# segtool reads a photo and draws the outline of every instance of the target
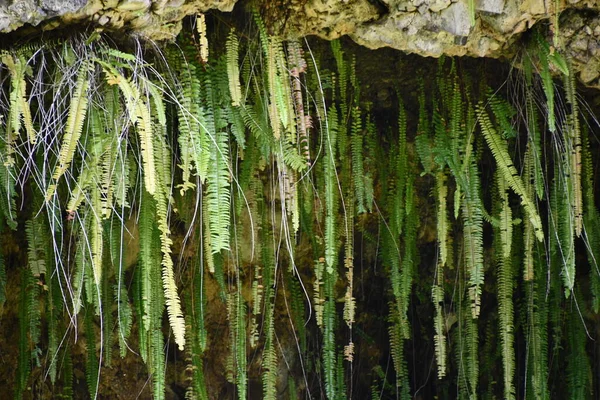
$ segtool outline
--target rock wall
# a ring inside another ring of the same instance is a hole
[[[360,44],[369,48],[389,47],[406,52],[435,57],[442,55],[512,58],[520,48],[519,44],[523,34],[539,23],[550,22],[551,30],[557,30],[560,44],[571,57],[580,79],[586,85],[600,88],[600,3],[595,0],[280,0],[258,0],[261,10],[272,17],[266,21],[288,37],[315,35],[329,39],[347,35]],[[108,30],[132,30],[154,39],[172,39],[181,29],[180,22],[185,16],[214,9],[226,12],[231,11],[237,2],[241,8],[249,1],[234,0],[0,0],[0,32],[9,32],[28,24],[47,30],[66,24],[84,23]],[[474,9],[474,21],[470,18]]]

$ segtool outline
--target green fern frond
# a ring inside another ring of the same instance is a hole
[[[499,198],[500,216],[499,218],[501,222],[499,229],[500,244],[496,246],[496,257],[498,265],[498,293],[499,325],[501,341],[501,351],[503,364],[504,390],[504,399],[515,399],[515,390],[513,382],[515,369],[513,307],[513,278],[511,253],[512,247],[512,211],[509,204],[507,189],[507,184],[501,172],[497,171],[496,175]]]
[[[477,108],[479,120],[486,141],[497,163],[498,167],[502,173],[507,183],[515,193],[521,197],[521,202],[525,210],[528,215],[534,229],[536,238],[540,241],[543,241],[544,235],[540,218],[533,200],[527,195],[522,181],[508,153],[506,144],[501,140],[493,126],[488,114],[485,110],[483,103],[479,103]]]
[[[573,399],[582,399],[589,398],[592,393],[592,373],[588,353],[586,349],[586,330],[584,325],[584,321],[580,318],[578,312],[569,313],[569,320],[566,326],[566,336],[567,340],[566,347],[566,378],[568,390],[568,398]],[[576,298],[581,298],[579,294]]]
[[[234,106],[240,106],[242,101],[239,66],[238,62],[239,42],[234,29],[232,29],[229,34],[226,42],[227,64],[227,72],[229,79],[229,90],[233,107]]]
[[[87,113],[88,103],[89,72],[91,65],[88,61],[84,61],[79,71],[78,76],[70,106],[69,112],[57,165],[52,177],[56,183],[67,170],[72,160],[82,132]],[[46,192],[46,200],[49,200],[53,194],[55,186],[51,185]]]
[[[98,392],[99,370],[99,362],[96,351],[95,328],[93,318],[93,313],[88,310],[85,314],[84,321],[85,326],[86,348],[86,362],[85,371],[86,381],[90,397],[93,398],[97,397]]]
[[[263,356],[262,367],[265,371],[262,378],[263,388],[263,398],[266,400],[277,400],[277,376],[278,371],[277,367],[278,363],[275,344],[274,308],[272,304],[268,304],[265,319],[265,342],[263,350]]]
[[[338,249],[338,240],[337,242],[338,231],[336,228],[336,217],[338,213],[337,181],[336,160],[335,154],[338,124],[337,111],[335,107],[331,107],[329,111],[327,144],[324,162],[325,196],[325,259],[328,273],[331,273],[336,266],[336,262]]]
[[[28,245],[28,265],[34,277],[40,277],[40,275],[46,273],[46,258],[44,252],[45,248],[43,244],[43,241],[47,234],[41,225],[41,221],[34,219],[29,219],[25,224],[25,229]]]
[[[475,319],[479,316],[481,301],[481,290],[484,280],[483,255],[483,216],[477,198],[472,192],[463,196],[461,209],[463,216],[463,237],[466,268],[468,272],[469,280],[469,296],[471,300],[471,308],[472,318]],[[477,172],[473,171],[471,175],[472,182],[478,182],[474,186],[477,191],[479,183],[476,177]]]
[[[537,29],[535,32],[535,37],[537,44],[537,54],[541,65],[541,69],[540,73],[543,89],[546,96],[548,123],[548,128],[550,132],[556,132],[555,105],[555,90],[550,68],[550,57],[551,51],[549,45]]]
[[[207,178],[207,185],[205,199],[207,205],[207,209],[210,231],[210,243],[212,255],[218,253],[224,249],[229,249],[230,199],[229,151],[228,134],[224,131],[216,132],[215,142],[211,144],[210,151],[210,161]]]

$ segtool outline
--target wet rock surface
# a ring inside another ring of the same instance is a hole
[[[359,44],[372,49],[388,47],[423,56],[436,57],[442,55],[502,58],[511,59],[521,47],[522,39],[537,24],[549,24],[549,35],[556,31],[561,42],[553,44],[561,47],[572,59],[580,80],[588,86],[600,87],[600,3],[594,0],[561,0],[557,2],[546,0],[277,0],[257,0],[258,6],[267,17],[266,22],[276,32],[288,37],[300,37],[311,35],[332,39],[347,35]],[[176,36],[181,28],[181,21],[184,17],[209,10],[232,11],[235,5],[243,9],[253,2],[245,0],[0,0],[0,32],[11,32],[25,25],[38,26],[45,30],[75,23],[87,24],[103,30],[116,30],[133,31],[155,40],[170,39]]]

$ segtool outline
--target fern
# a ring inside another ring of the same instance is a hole
[[[566,325],[567,348],[566,365],[566,378],[568,390],[568,397],[572,399],[580,399],[589,398],[592,389],[591,382],[591,370],[585,344],[586,342],[586,331],[582,321],[577,312],[569,313],[569,319]]]
[[[126,254],[125,243],[125,228],[114,222],[110,236],[110,257],[117,283],[113,288],[114,294],[114,299],[117,308],[118,324],[118,333],[117,333],[121,358],[124,358],[127,352],[127,341],[131,332],[133,321],[133,312],[130,304],[126,285],[125,284],[125,266],[122,257]],[[109,297],[108,293],[105,298]]]
[[[564,157],[559,156],[559,160],[555,166],[555,175],[552,190],[556,202],[550,206],[555,208],[555,214],[552,220],[552,227],[557,239],[555,251],[558,257],[559,263],[562,267],[561,273],[563,280],[564,291],[565,297],[569,297],[573,289],[575,281],[575,274],[576,260],[574,235],[575,235],[573,210],[572,206],[572,193],[570,183],[570,176],[563,170],[568,170],[568,166],[564,165],[568,163],[566,154]]]
[[[434,339],[436,356],[438,367],[438,378],[443,378],[446,374],[447,355],[443,309],[444,292],[443,283],[444,268],[448,261],[448,236],[449,226],[447,218],[447,195],[448,189],[446,185],[446,176],[440,172],[436,176],[437,202],[438,209],[437,218],[437,234],[439,250],[439,257],[436,269],[436,282],[432,287],[432,299],[435,308],[434,325],[436,334]]]
[[[39,278],[42,274],[46,274],[46,260],[44,252],[45,248],[43,244],[45,234],[40,220],[31,219],[25,222],[25,229],[28,245],[28,265],[31,270],[33,276]]]
[[[141,152],[144,169],[144,182],[146,190],[151,194],[154,194],[156,190],[156,170],[154,158],[153,137],[152,119],[149,105],[145,102],[141,96],[139,87],[133,82],[124,77],[115,67],[108,63],[100,60],[95,61],[102,66],[106,76],[106,80],[109,85],[117,85],[125,99],[125,102],[131,123],[136,126],[140,142]]]
[[[548,386],[548,340],[547,336],[548,332],[548,302],[545,301],[546,291],[546,284],[544,274],[546,269],[545,260],[541,260],[538,255],[534,260],[535,280],[534,284],[529,287],[528,306],[528,311],[530,323],[528,337],[532,339],[530,341],[531,357],[531,374],[531,386],[535,399],[550,399],[550,392]]]
[[[499,196],[499,209],[501,225],[498,229],[500,238],[499,242],[496,246],[496,259],[498,266],[498,292],[499,326],[501,339],[503,367],[504,375],[504,399],[515,399],[515,390],[513,382],[515,366],[514,344],[513,303],[512,299],[513,291],[513,277],[511,261],[512,239],[512,211],[509,204],[507,189],[507,184],[502,173],[497,171],[497,184]]]
[[[9,71],[11,78],[11,89],[9,97],[9,109],[8,122],[6,128],[6,135],[8,147],[7,159],[11,165],[14,161],[11,154],[14,152],[13,146],[22,125],[24,126],[31,144],[35,144],[37,140],[37,134],[34,129],[32,119],[30,107],[27,101],[25,74],[32,72],[30,68],[22,55],[14,56],[14,57],[4,53],[1,58],[2,64],[6,65]]]
[[[537,108],[534,102],[534,98],[532,76],[532,62],[530,58],[524,59],[524,66],[526,82],[526,116],[528,136],[528,147],[533,159],[533,170],[536,195],[541,200],[544,196],[544,187],[543,174],[541,166],[541,159],[542,155],[540,142],[541,138],[541,133],[539,129],[538,116]]]
[[[229,90],[233,107],[234,106],[240,106],[242,101],[242,97],[240,79],[240,75],[238,62],[239,42],[234,29],[232,29],[229,34],[226,42],[227,60],[227,72],[229,79]]]
[[[542,228],[541,220],[536,210],[535,204],[525,191],[524,186],[508,153],[506,146],[501,140],[496,132],[482,103],[478,104],[478,115],[483,134],[489,147],[504,178],[513,191],[521,197],[521,202],[528,216],[534,229],[535,235],[539,241],[543,241],[544,236]]]
[[[275,140],[279,140],[281,136],[281,122],[284,118],[279,113],[283,111],[280,107],[280,102],[282,98],[282,83],[277,72],[277,62],[276,58],[278,53],[277,48],[280,44],[277,39],[269,38],[267,46],[268,51],[266,55],[267,61],[267,77],[269,98],[268,113],[272,132]]]
[[[331,274],[336,265],[335,261],[337,257],[337,241],[336,216],[338,215],[337,184],[335,153],[335,147],[337,136],[338,123],[336,110],[333,106],[329,111],[328,126],[326,144],[326,150],[324,162],[325,192],[325,207],[326,211],[325,222],[325,259],[327,268],[327,272]]]
[[[300,74],[306,71],[307,65],[303,55],[303,51],[298,41],[290,41],[288,44],[288,64],[290,68],[290,72],[292,83],[292,93],[294,104],[298,142],[308,166],[311,162],[310,149],[310,143],[309,132],[311,127],[310,116],[306,115],[303,102],[302,93],[302,83],[300,79]]]
[[[271,303],[271,299],[268,297],[268,304],[266,309],[265,322],[265,341],[263,351],[262,367],[265,371],[262,378],[263,388],[263,398],[266,400],[275,400],[277,397],[277,391],[276,387],[278,370],[277,369],[278,362],[275,347],[274,307]]]
[[[17,220],[16,203],[16,192],[15,188],[16,182],[16,173],[14,165],[11,164],[7,155],[4,163],[0,165],[0,210],[4,218],[2,218],[2,223],[6,223],[11,229],[15,230],[18,224]],[[7,154],[7,150],[3,141],[0,141],[0,151],[3,154]]]
[[[185,342],[185,324],[181,308],[179,296],[177,292],[177,287],[175,283],[173,262],[171,256],[171,249],[172,241],[170,237],[170,231],[168,219],[168,200],[171,194],[165,189],[169,187],[170,181],[164,181],[164,177],[158,181],[163,189],[155,193],[157,226],[160,233],[160,245],[162,256],[162,279],[165,298],[170,325],[174,334],[174,338],[180,350],[183,350]],[[165,138],[160,136],[155,136],[156,144],[156,161],[157,171],[166,171],[165,175],[170,177],[170,172],[168,174],[166,160],[170,158],[166,147]]]
[[[565,74],[565,84],[567,101],[570,106],[570,112],[568,116],[567,126],[563,130],[564,141],[566,148],[569,153],[569,191],[571,192],[575,234],[580,238],[583,226],[583,205],[581,181],[582,156],[581,151],[582,146],[581,139],[581,132],[579,120],[578,103],[576,97],[576,86],[575,77],[572,72],[571,74]],[[571,68],[569,63],[568,73]]]
[[[323,368],[325,380],[325,391],[327,398],[331,400],[341,397],[337,383],[336,374],[337,366],[336,368],[337,359],[335,338],[336,324],[335,299],[334,296],[334,285],[337,278],[337,272],[332,269],[325,272],[324,283],[325,301],[323,311],[323,345],[322,349],[323,361]]]
[[[69,112],[57,165],[55,169],[52,177],[55,183],[49,187],[46,193],[46,200],[49,200],[52,196],[56,187],[56,183],[68,168],[72,160],[83,129],[84,123],[86,116],[88,104],[88,94],[89,80],[88,76],[91,65],[88,61],[84,61],[81,66],[79,71],[75,88],[71,101]]]
[[[542,36],[540,32],[536,30],[535,34],[535,38],[537,42],[537,52],[541,67],[540,73],[542,84],[546,97],[548,121],[548,128],[551,132],[555,132],[556,128],[555,109],[555,100],[554,85],[550,70],[550,63],[549,59],[550,55],[550,47],[549,45]]]
[[[526,281],[530,281],[534,279],[534,256],[533,252],[534,248],[534,229],[530,220],[525,220],[524,225],[524,270],[523,279]],[[535,175],[534,171],[536,168],[534,155],[533,157],[532,147],[528,145],[528,148],[525,154],[524,182],[526,193],[533,198],[534,194],[533,184],[535,184]]]
[[[229,250],[230,199],[230,188],[228,134],[224,131],[216,132],[215,142],[210,145],[210,160],[207,178],[207,185],[205,199],[207,205],[207,209],[210,233],[210,246],[212,254],[219,253],[222,249]]]
[[[148,363],[149,367],[149,371],[152,377],[153,384],[152,391],[154,399],[161,400],[165,398],[165,393],[166,383],[165,379],[166,369],[165,355],[163,350],[164,346],[164,339],[162,331],[158,328],[150,330],[149,343],[149,359]]]
[[[86,311],[84,319],[86,343],[86,361],[85,372],[87,387],[91,398],[96,398],[98,394],[99,374],[99,361],[96,352],[95,328],[93,318],[93,313],[88,310]]]
[[[38,304],[36,304],[37,290],[37,286],[30,269],[24,268],[21,274],[21,287],[19,295],[19,304],[18,309],[19,327],[18,358],[16,372],[16,379],[15,398],[22,399],[27,386],[31,369],[31,363],[37,356],[31,348],[32,343],[35,347],[39,338],[39,315]]]
[[[584,221],[585,233],[587,256],[590,267],[590,287],[592,295],[591,309],[597,313],[600,309],[600,241],[600,215],[595,203],[592,156],[590,151],[587,130],[584,130],[582,150],[582,173],[584,212]]]
[[[362,125],[360,109],[358,107],[354,107],[351,112],[352,118],[351,144],[352,162],[352,171],[353,179],[357,210],[358,215],[366,212],[365,204],[366,190],[364,178],[363,147],[363,132],[361,131]]]
[[[473,320],[479,316],[481,299],[481,290],[484,280],[483,257],[483,216],[478,191],[480,186],[479,179],[473,162],[468,170],[468,177],[470,184],[462,200],[461,209],[463,217],[463,232],[464,254],[466,266],[469,278],[469,296],[471,300],[471,311]]]

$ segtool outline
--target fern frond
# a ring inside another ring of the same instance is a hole
[[[481,297],[481,290],[484,280],[483,255],[483,216],[480,207],[473,194],[468,194],[462,200],[462,204],[461,208],[464,222],[463,230],[465,261],[469,277],[469,296],[471,300],[471,306],[472,318],[475,319],[479,316]],[[473,180],[475,180],[476,171],[472,175]],[[479,186],[477,178],[477,183],[476,187]]]
[[[527,194],[522,181],[508,153],[507,146],[501,140],[493,126],[488,114],[485,110],[482,102],[477,106],[479,121],[486,141],[497,163],[498,167],[502,173],[507,183],[515,193],[521,197],[521,202],[525,210],[528,215],[534,229],[536,238],[540,241],[543,241],[544,235],[540,217],[532,200]]]
[[[88,76],[91,65],[88,61],[84,61],[80,68],[73,96],[71,102],[61,148],[58,159],[58,164],[53,174],[53,179],[56,183],[67,170],[72,160],[83,129],[83,125],[87,114],[89,78]],[[54,186],[51,186],[46,193],[46,200],[49,200],[53,193]]]
[[[499,325],[501,341],[501,351],[503,364],[504,390],[504,399],[515,399],[515,389],[513,384],[515,365],[514,343],[513,304],[513,279],[511,254],[512,240],[512,213],[509,203],[507,189],[507,184],[502,173],[498,170],[496,174],[497,178],[497,184],[500,201],[500,219],[501,223],[499,228],[500,238],[500,245],[496,245],[497,252],[496,256],[498,265],[498,293]]]
[[[210,151],[210,161],[207,178],[207,187],[205,200],[207,204],[207,209],[210,231],[210,243],[212,255],[218,253],[224,249],[229,249],[230,202],[231,201],[230,190],[229,159],[229,150],[228,135],[226,131],[216,132],[215,142],[211,144]]]
[[[13,56],[4,53],[1,58],[2,63],[7,66],[11,77],[11,89],[9,97],[9,112],[8,121],[6,129],[7,137],[7,142],[10,150],[21,128],[21,120],[26,131],[30,143],[35,144],[37,140],[37,133],[34,128],[29,103],[27,99],[25,75],[31,71],[23,55]]]
[[[162,281],[169,322],[173,332],[175,342],[182,351],[185,344],[185,323],[181,308],[180,300],[175,282],[173,262],[171,256],[171,249],[172,241],[170,237],[170,231],[168,219],[168,199],[170,199],[170,193],[166,188],[170,188],[170,181],[164,181],[164,176],[160,176],[159,183],[162,190],[157,190],[154,196],[156,203],[156,219],[158,229],[160,232],[160,245],[162,256]],[[156,142],[155,161],[158,172],[164,171],[168,171],[168,167],[166,163],[170,158],[165,142],[165,138],[161,135],[157,135],[154,139]],[[170,173],[166,173],[166,175],[170,177]]]
[[[90,397],[93,398],[97,397],[98,393],[99,373],[99,362],[96,350],[95,330],[93,318],[93,313],[88,310],[85,315],[84,322],[85,326],[86,348],[86,362],[85,371],[86,381]]]
[[[277,382],[277,367],[278,363],[276,351],[274,313],[274,308],[271,303],[271,299],[267,299],[269,302],[266,309],[265,322],[265,343],[263,348],[262,367],[265,371],[262,378],[263,388],[263,398],[266,400],[277,400],[277,390],[276,386]]]
[[[556,131],[555,106],[555,98],[554,85],[550,69],[550,47],[540,32],[536,30],[535,36],[538,46],[537,50],[538,52],[538,57],[541,65],[541,69],[540,73],[543,89],[546,96],[548,119],[548,127],[549,131],[554,133]]]
[[[43,231],[42,226],[40,226],[40,221],[33,218],[25,222],[25,229],[28,245],[28,265],[34,277],[40,277],[40,275],[46,273],[46,261],[45,259],[43,241],[47,233]]]
[[[365,204],[366,190],[364,176],[363,149],[363,140],[362,123],[360,110],[357,106],[352,109],[351,115],[352,117],[351,140],[352,166],[352,182],[353,182],[357,208],[357,213],[361,214],[366,212]]]
[[[449,225],[447,207],[448,188],[446,184],[447,178],[443,171],[436,174],[437,204],[438,208],[437,217],[437,236],[440,254],[439,257],[440,266],[445,267],[448,257],[448,239]]]
[[[239,42],[234,29],[232,29],[229,34],[226,42],[227,64],[227,72],[229,79],[229,90],[231,98],[231,104],[235,107],[240,106],[242,101],[242,97],[240,80],[239,61],[238,57],[239,47]]]
[[[118,70],[108,63],[101,60],[94,60],[103,67],[104,72],[106,76],[106,80],[109,85],[117,85],[125,99],[125,102],[130,119],[137,129],[140,142],[141,152],[144,170],[143,174],[145,187],[150,194],[154,194],[156,190],[156,170],[154,158],[152,117],[151,117],[150,106],[140,97],[140,87],[135,83],[124,77]],[[146,82],[147,86],[153,84]]]
[[[581,151],[582,147],[581,136],[581,131],[579,119],[579,107],[576,95],[576,89],[575,74],[572,73],[564,75],[567,101],[570,106],[570,112],[568,116],[567,125],[563,131],[565,145],[569,153],[570,163],[569,169],[570,181],[570,186],[569,190],[572,192],[572,203],[575,233],[577,237],[581,236],[583,225],[583,200],[581,182],[582,156]],[[572,69],[569,62],[567,72]]]

